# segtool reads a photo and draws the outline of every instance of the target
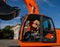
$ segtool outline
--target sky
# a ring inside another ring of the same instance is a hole
[[[38,7],[39,13],[40,14],[42,14],[48,16],[52,18],[54,22],[54,24],[56,28],[60,28],[60,0],[35,0],[36,3]],[[28,14],[28,11],[23,1],[24,0],[6,0],[6,3],[11,6],[13,7],[17,6],[20,10],[18,17],[15,18],[11,20],[7,21],[1,20],[0,18],[0,28],[4,28],[6,25],[15,26],[16,24],[20,24],[21,23],[20,18],[22,16],[26,16],[24,15]]]

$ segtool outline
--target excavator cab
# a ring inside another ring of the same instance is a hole
[[[21,30],[20,30],[20,40],[22,43],[19,43],[22,44],[23,43],[25,44],[28,43],[27,46],[29,43],[55,43],[56,42],[56,31],[55,31],[55,27],[53,22],[51,18],[43,15],[39,15],[39,14],[31,14],[27,16],[24,18],[23,24],[22,24]],[[32,24],[37,23],[35,25]],[[31,26],[33,25],[34,27]],[[33,22],[34,20],[35,22]],[[34,28],[34,27],[36,27]]]

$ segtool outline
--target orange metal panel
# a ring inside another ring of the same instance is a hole
[[[60,30],[58,29],[56,29],[56,35],[57,39],[56,43],[48,43],[36,42],[23,42],[19,40],[19,45],[22,46],[60,46]]]

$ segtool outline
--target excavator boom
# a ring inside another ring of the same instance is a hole
[[[38,9],[37,5],[34,0],[30,0],[26,1],[28,0],[23,0],[28,10],[28,14],[38,14],[39,10],[38,12]]]

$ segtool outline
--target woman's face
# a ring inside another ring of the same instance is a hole
[[[32,26],[33,28],[37,28],[39,24],[39,21],[38,20],[34,20]]]

